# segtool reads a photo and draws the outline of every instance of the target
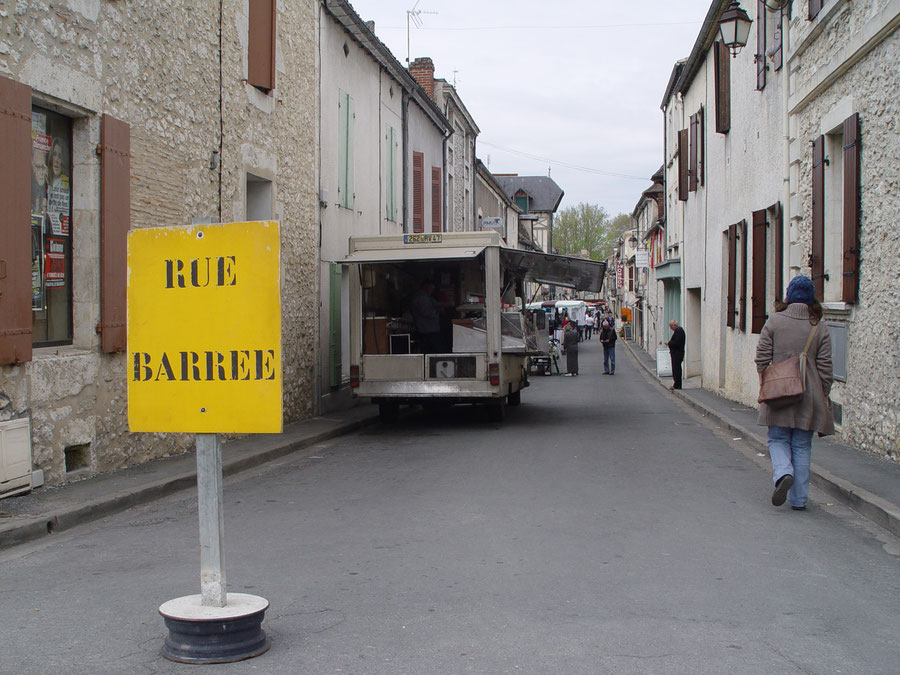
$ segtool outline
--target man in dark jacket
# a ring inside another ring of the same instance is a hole
[[[603,346],[604,358],[604,374],[614,375],[615,369],[615,344],[617,337],[614,329],[607,320],[601,324],[601,329],[599,339]]]
[[[672,319],[669,323],[669,327],[673,330],[673,334],[671,338],[667,343],[670,351],[674,383],[672,387],[673,390],[682,389],[682,365],[685,353],[685,348],[686,336],[684,330],[679,326],[678,321]]]

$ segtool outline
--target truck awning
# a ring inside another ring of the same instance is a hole
[[[412,247],[356,251],[341,259],[334,262],[341,264],[376,263],[433,260],[472,259],[484,252],[485,246],[470,246],[468,247],[456,247],[432,248]]]
[[[587,259],[506,248],[500,248],[501,264],[515,275],[537,283],[556,284],[573,288],[579,291],[599,292],[602,288],[606,270],[606,263]]]

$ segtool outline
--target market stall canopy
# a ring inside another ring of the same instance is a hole
[[[599,292],[602,288],[606,270],[605,262],[567,256],[547,254],[503,247],[500,252],[502,265],[516,275],[533,282],[571,287],[578,291]]]

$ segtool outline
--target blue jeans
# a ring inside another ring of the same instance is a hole
[[[787,427],[769,426],[767,435],[769,452],[773,468],[773,482],[777,481],[781,476],[788,474],[793,475],[793,485],[788,492],[788,498],[792,506],[801,507],[806,505],[808,499],[810,476],[811,450],[813,431]]]
[[[603,346],[604,360],[604,372],[615,373],[615,346],[611,347]]]

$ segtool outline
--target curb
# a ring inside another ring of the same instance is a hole
[[[900,537],[900,507],[831,473],[812,462],[810,467],[812,484],[845,505],[888,531],[895,536]],[[731,432],[742,437],[747,444],[768,456],[768,449],[766,441],[749,429],[720,414],[715,410],[679,391],[671,390],[661,383],[654,372],[634,353],[634,347],[623,341],[633,359],[665,392],[676,397],[705,415],[716,419],[720,424]]]
[[[196,470],[182,472],[129,490],[117,492],[104,497],[20,520],[0,527],[0,550],[10,546],[24,543],[123,511],[131,507],[147,503],[196,486]],[[266,449],[229,458],[223,458],[222,467],[223,477],[231,476],[325,441],[359,430],[377,421],[377,415],[369,416]]]

